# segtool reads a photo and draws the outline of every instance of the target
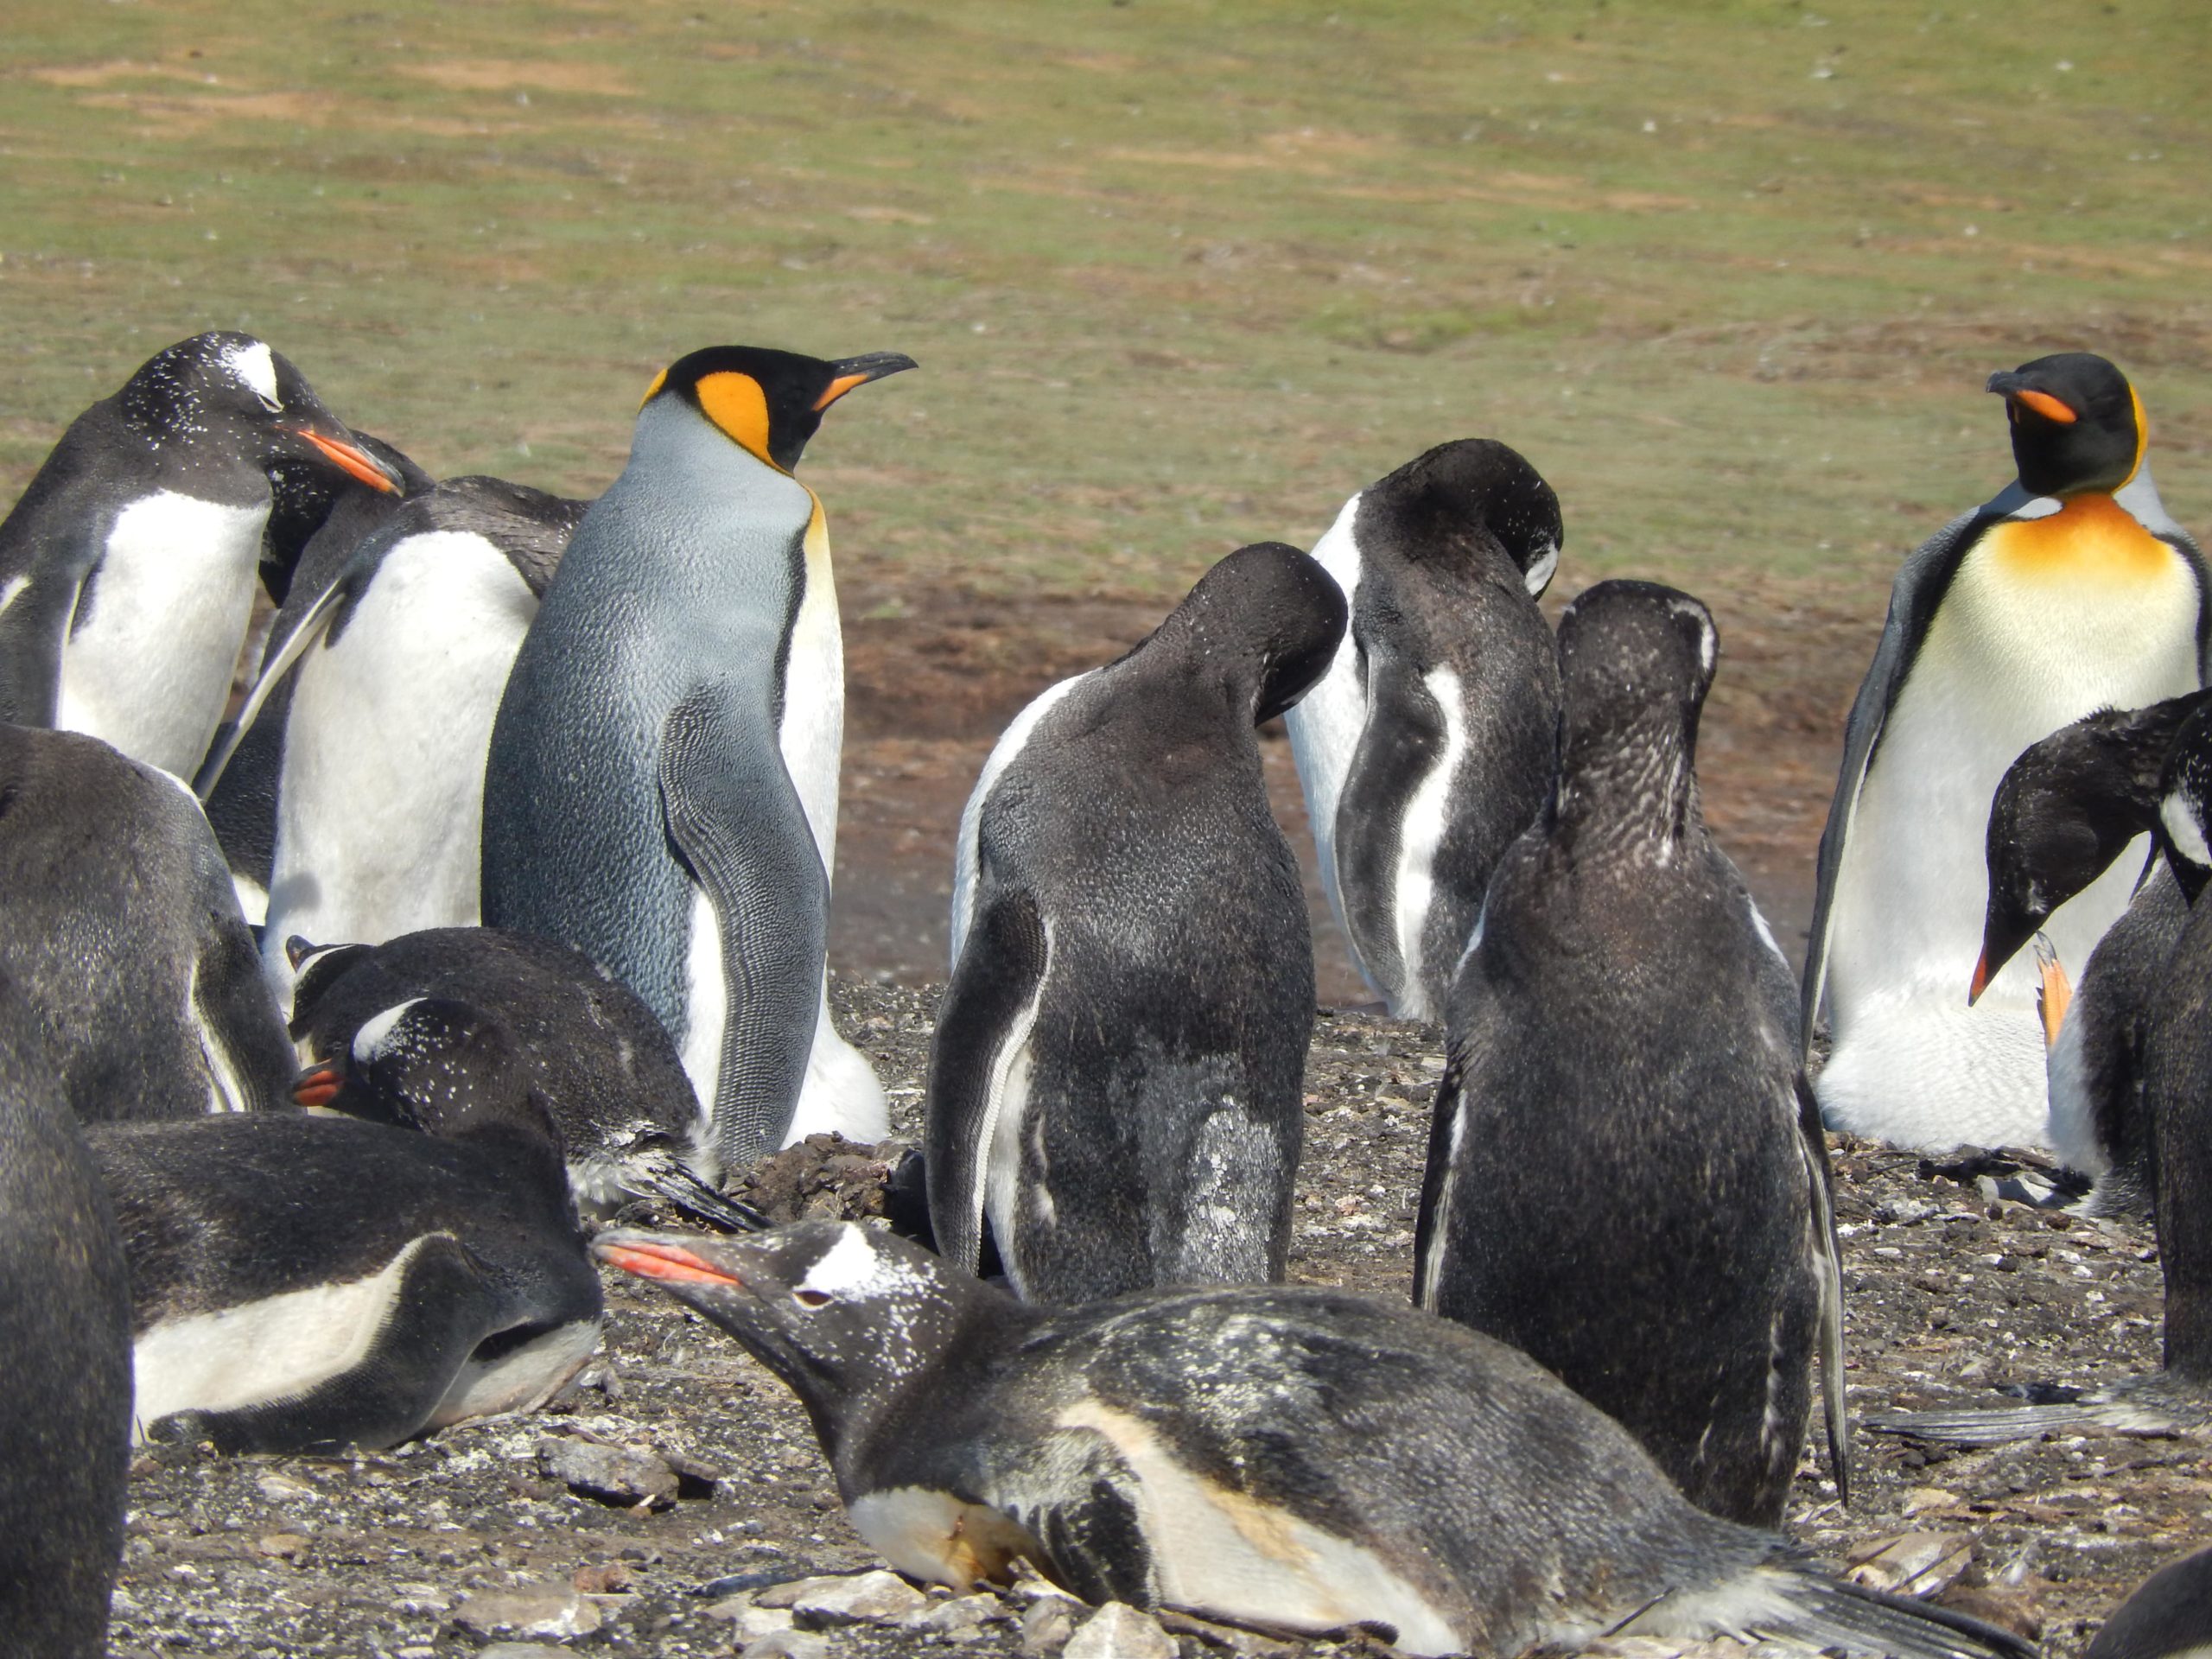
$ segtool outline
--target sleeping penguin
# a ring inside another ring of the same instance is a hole
[[[2045,1126],[2044,1063],[2035,1014],[2036,976],[2025,962],[1998,974],[1969,1007],[1959,976],[1974,960],[1984,908],[1983,836],[1992,795],[2006,766],[2030,744],[2100,707],[2136,708],[2198,688],[2207,639],[2206,567],[2196,544],[2164,512],[2145,460],[2149,431],[2139,399],[2121,371],[2100,356],[2072,352],[2033,360],[1987,383],[2005,402],[2018,478],[1994,499],[1950,524],[1908,558],[1895,581],[1884,636],[1852,709],[1839,780],[1820,846],[1813,925],[1803,982],[1806,1040],[1825,1002],[1834,1046],[1815,1084],[1829,1127],[1915,1147],[2040,1143]],[[2107,874],[2049,918],[2046,928],[2061,961],[2080,963],[2126,906],[2137,859]]]

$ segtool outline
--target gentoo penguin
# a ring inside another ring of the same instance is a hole
[[[480,927],[429,930],[378,944],[314,945],[296,937],[288,946],[299,968],[290,1031],[310,1069],[295,1082],[295,1100],[393,1122],[401,1115],[383,1072],[363,1069],[367,1052],[390,1052],[410,1041],[399,1025],[427,998],[467,1004],[504,1031],[525,1077],[560,1134],[579,1207],[588,1216],[605,1217],[632,1197],[655,1193],[698,1218],[727,1228],[765,1225],[758,1213],[720,1193],[719,1163],[709,1128],[671,1037],[635,995],[577,951],[551,940]]]
[[[2164,512],[2144,459],[2148,431],[2140,401],[2120,371],[2102,358],[2075,352],[2037,359],[1987,383],[2005,400],[2018,479],[1989,502],[1949,524],[1906,560],[1895,582],[1885,632],[1850,715],[1839,780],[1820,846],[1815,906],[1803,986],[1806,1039],[1826,999],[1834,1047],[1815,1084],[1829,1125],[1869,1137],[1924,1148],[2041,1142],[2046,1123],[2044,1059],[2034,1013],[2036,976],[2026,961],[1998,974],[1970,1007],[1957,979],[1977,947],[1984,900],[1983,836],[1992,795],[2005,770],[2025,747],[2100,707],[2136,708],[2198,688],[2206,640],[2206,569],[2196,544]],[[2045,926],[2061,962],[2079,963],[2126,906],[2139,852],[2052,915]]]
[[[1349,629],[1326,673],[1287,720],[1326,891],[1364,977],[1398,1019],[1438,1020],[1497,857],[1540,810],[1552,781],[1560,691],[1552,634],[1535,603],[1554,572],[1564,531],[1554,492],[1516,452],[1495,440],[1462,440],[1435,448],[1351,498],[1313,551],[1350,601]]]
[[[1083,1599],[1176,1608],[1307,1634],[1363,1624],[1409,1654],[1573,1651],[1600,1635],[1765,1637],[1801,1656],[1831,1645],[1897,1656],[2026,1655],[2018,1640],[1957,1615],[1822,1577],[1774,1535],[1694,1510],[1620,1427],[1512,1348],[1417,1311],[1318,1286],[1147,1291],[1072,1309],[1027,1306],[907,1242],[847,1223],[806,1223],[734,1241],[610,1231],[594,1248],[601,1259],[653,1281],[728,1332],[796,1392],[812,1421],[856,1530],[902,1573],[958,1586],[1002,1576],[1017,1556]]]
[[[2160,844],[2124,914],[2107,930],[2080,970],[2068,1011],[2049,1047],[2049,1142],[2069,1166],[2096,1181],[2087,1206],[2096,1214],[2147,1209],[2151,1185],[2148,1131],[2140,1106],[2142,1019],[2189,912],[2158,824],[2165,760],[2185,721],[2212,694],[2200,690],[2138,710],[2100,710],[2031,746],[2007,769],[1993,801],[1986,846],[1988,891],[1981,956],[1974,970],[1971,997],[2043,926],[2053,911],[2096,880],[2137,837],[2150,832]]]
[[[141,1437],[212,1440],[221,1451],[278,1452],[384,1446],[462,1420],[541,1405],[582,1364],[597,1344],[601,1294],[570,1200],[558,1139],[500,1029],[458,1003],[426,999],[410,1009],[406,1039],[388,1050],[365,1044],[358,1064],[388,1073],[383,1087],[407,1103],[407,1128],[305,1111],[92,1128],[87,1138],[118,1215],[130,1266],[137,1421]]]
[[[130,1301],[125,1262],[111,1207],[93,1169],[39,1031],[37,1014],[0,970],[0,1357],[10,1375],[0,1398],[0,1620],[10,1652],[92,1659],[105,1654],[110,1593],[123,1549],[130,1436]]]
[[[818,499],[791,475],[825,409],[855,387],[915,365],[894,353],[828,361],[765,349],[727,346],[691,353],[655,378],[639,412],[628,467],[583,518],[513,667],[493,730],[483,821],[483,920],[574,944],[632,986],[676,1038],[730,1170],[809,1132],[833,1128],[869,1142],[887,1130],[884,1097],[870,1068],[830,1027],[826,1001],[826,938],[842,716],[842,645],[825,522]]]
[[[36,1008],[64,1094],[84,1121],[190,1116],[281,1104],[294,1069],[281,1015],[264,985],[221,853],[197,804],[180,781],[87,735],[0,724],[0,936],[22,991]]]
[[[2212,1549],[2201,1549],[2154,1573],[2113,1613],[2088,1649],[2084,1659],[2206,1659],[2212,1655]]]
[[[329,467],[318,453],[312,460],[282,459],[270,472],[272,501],[259,569],[262,586],[274,604],[282,608],[288,601],[291,583],[323,529],[352,520],[356,527],[351,533],[340,529],[340,538],[348,546],[359,539],[380,507],[387,509],[434,487],[436,480],[397,447],[372,435],[356,430],[353,441],[399,484],[395,492],[380,479],[373,488],[350,473]],[[365,508],[371,519],[359,518]]]
[[[283,463],[315,460],[388,491],[399,482],[326,410],[294,365],[250,334],[216,331],[175,344],[149,359],[116,394],[92,406],[72,424],[0,528],[0,720],[87,732],[180,777],[191,777],[220,720],[248,624],[272,503],[270,472]]]
[[[1052,687],[1018,717],[990,755],[962,817],[955,895],[956,963],[931,1046],[925,1143],[931,1229],[948,1260],[974,1272],[985,1218],[1014,1286],[1031,1300],[1073,1302],[1154,1285],[1272,1281],[1283,1275],[1303,1122],[1300,1084],[1314,1005],[1312,939],[1297,867],[1269,810],[1255,728],[1294,704],[1325,668],[1345,625],[1343,595],[1315,560],[1284,544],[1242,548],[1213,566],[1156,631],[1115,663]]]
[[[280,682],[289,691],[281,711],[283,756],[263,944],[264,969],[282,994],[291,979],[283,942],[292,937],[379,941],[434,926],[472,926],[478,922],[483,785],[493,721],[509,671],[546,586],[586,505],[488,477],[450,480],[400,504],[332,570],[306,570],[278,620],[264,668],[237,722],[242,728],[271,715],[264,702]],[[206,795],[226,758],[219,741],[197,783]]]
[[[1498,862],[1479,930],[1452,990],[1447,1066],[1436,1102],[1416,1245],[1418,1304],[1517,1346],[1628,1427],[1694,1504],[1753,1525],[1779,1525],[1810,1412],[1810,1367],[1821,1351],[1830,1446],[1843,1484],[1840,1297],[1825,1142],[1798,1063],[1793,978],[1736,868],[1707,834],[1693,764],[1699,715],[1715,670],[1718,639],[1707,607],[1688,595],[1652,583],[1611,581],[1586,590],[1562,615],[1558,639],[1565,696],[1560,778],[1551,803]]]

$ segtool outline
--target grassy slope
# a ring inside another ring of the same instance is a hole
[[[253,327],[299,362],[336,410],[442,471],[493,470],[552,488],[594,490],[620,466],[633,401],[654,367],[691,346],[731,338],[823,352],[906,349],[925,369],[841,406],[809,467],[832,508],[847,575],[894,604],[902,588],[1165,594],[1243,539],[1312,539],[1348,491],[1442,437],[1494,432],[1528,451],[1567,503],[1570,581],[1634,569],[1747,598],[1819,594],[1874,610],[1898,552],[2006,474],[2001,426],[1980,378],[2048,348],[2101,346],[2136,371],[2157,421],[2161,484],[2184,522],[2212,521],[2212,248],[2202,182],[2212,171],[2212,43],[2186,4],[1572,4],[1509,12],[1436,4],[831,4],[491,3],[354,11],[244,0],[107,5],[16,0],[0,82],[0,318],[17,366],[0,410],[0,489],[20,486],[67,418],[164,342],[208,325]]]

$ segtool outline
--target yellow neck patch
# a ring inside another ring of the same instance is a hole
[[[2139,396],[2130,384],[2131,402],[2135,421],[2136,442],[2133,459],[2127,478],[2123,480],[2123,486],[2133,480],[2140,469],[2146,452],[2149,433],[2147,416]]]
[[[664,367],[656,374],[639,405],[640,410],[662,391],[666,383],[668,370]]]
[[[2107,493],[2090,493],[2067,498],[2059,512],[2040,518],[2004,523],[1989,531],[1990,550],[2009,575],[2022,580],[2069,581],[2116,584],[2152,580],[2167,572],[2177,556],[2173,549],[2150,533]]]
[[[706,375],[697,381],[695,391],[702,410],[727,436],[767,465],[775,466],[769,454],[769,415],[764,390],[753,377],[732,370]]]

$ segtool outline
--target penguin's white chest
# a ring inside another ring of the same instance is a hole
[[[497,545],[474,532],[432,531],[404,538],[387,553],[340,633],[302,655],[288,724],[265,951],[271,973],[285,981],[282,943],[295,932],[313,939],[378,942],[426,927],[473,925],[480,919],[480,852],[485,772],[500,695],[538,603],[521,575]]]
[[[784,701],[779,731],[779,752],[802,804],[826,874],[834,874],[843,699],[842,632],[827,532],[818,508],[805,531],[805,588],[791,627],[783,690]]]
[[[2037,979],[2028,952],[2015,957],[1970,1011],[1965,999],[1980,949],[1986,893],[1985,846],[1990,802],[2006,767],[2031,744],[2100,707],[2135,708],[2196,688],[2197,585],[2182,556],[2133,526],[2111,528],[2097,518],[2068,542],[2059,516],[1993,529],[1962,559],[1887,719],[1852,820],[1834,899],[1828,986],[1835,1049],[1818,1086],[1823,1106],[1836,1126],[1915,1145],[2036,1143],[2043,1139],[2045,1096],[2042,1033],[2033,1008]],[[2056,913],[2046,928],[2064,962],[2079,963],[2124,908],[2144,856],[2139,844],[2123,854],[2104,877]]]
[[[79,606],[84,621],[63,641],[57,724],[101,738],[131,757],[190,778],[219,722],[251,614],[268,505],[230,506],[165,490],[136,502],[120,512]]]
[[[1338,803],[1369,714],[1367,696],[1357,669],[1357,647],[1349,627],[1323,677],[1284,715],[1326,894],[1341,926],[1344,913],[1335,858],[1335,823]],[[1361,496],[1354,495],[1312,552],[1343,592],[1349,607],[1357,604],[1363,565],[1353,529]]]

